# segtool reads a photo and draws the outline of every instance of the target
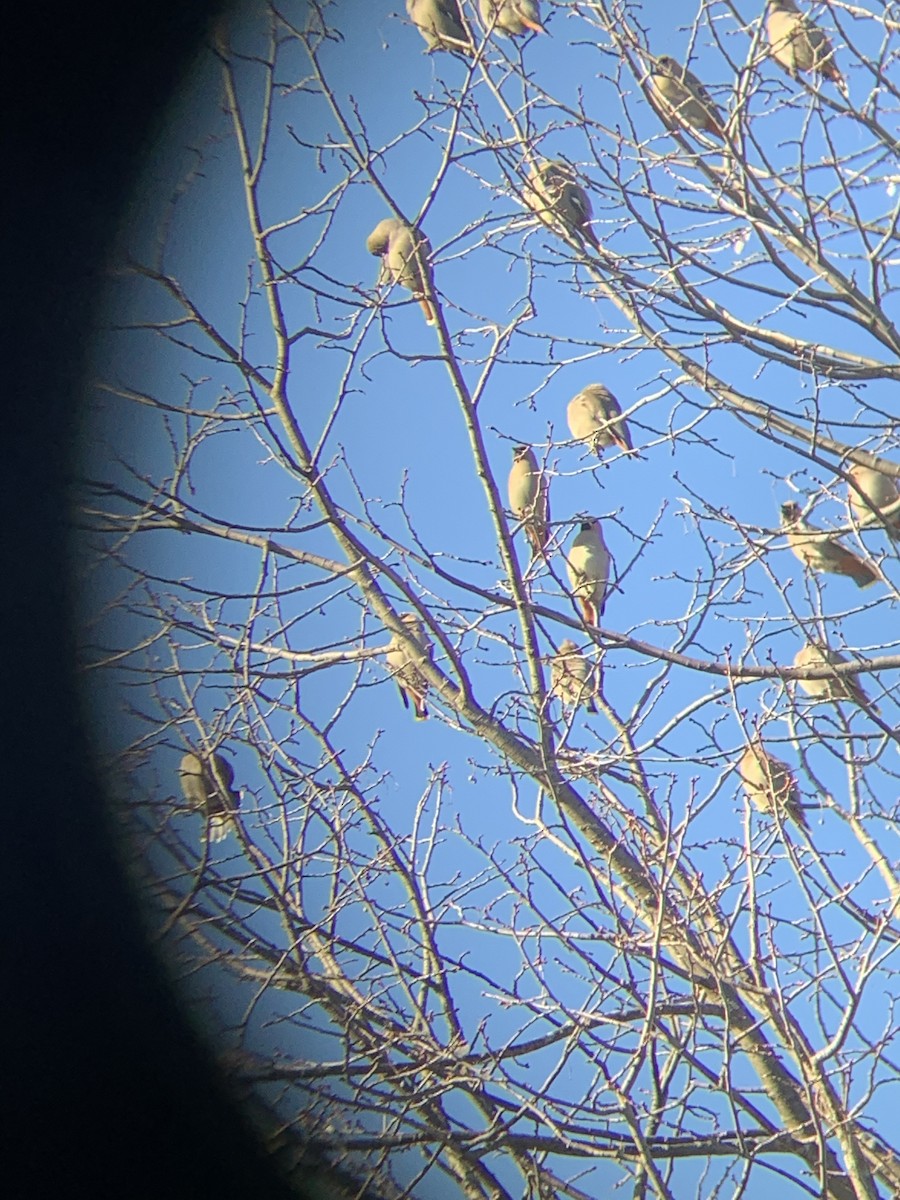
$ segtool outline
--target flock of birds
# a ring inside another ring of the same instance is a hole
[[[417,227],[395,216],[381,220],[366,239],[367,250],[382,261],[378,284],[398,285],[412,293],[429,325],[437,322],[430,242]],[[727,122],[698,77],[670,56],[648,57],[647,86],[652,101],[667,125],[728,142]],[[768,0],[766,27],[769,52],[795,79],[800,72],[814,73],[834,83],[847,99],[847,88],[827,35],[790,0]],[[529,168],[523,200],[543,223],[577,235],[590,248],[599,252],[590,199],[568,162],[542,159]],[[604,611],[611,561],[597,517],[585,518],[564,556],[569,585],[586,627],[596,628]],[[781,521],[790,548],[808,570],[849,576],[862,589],[883,578],[877,568],[804,519],[799,504],[782,504]],[[767,751],[757,731],[736,765],[748,797],[757,807],[807,827],[797,785],[790,767]],[[200,756],[190,752],[181,759],[180,780],[187,806],[207,812],[212,842],[227,833],[229,813],[236,809],[241,795],[233,789],[233,770],[221,753]],[[523,529],[534,557],[546,555],[551,536],[548,481],[529,445],[516,445],[508,481],[509,510]],[[605,385],[596,382],[583,389],[568,403],[567,420],[572,437],[600,456],[609,446],[636,453],[620,403]],[[433,661],[433,646],[417,614],[401,613],[403,635],[394,634],[386,653],[386,664],[398,685],[403,704],[419,719],[427,718],[428,681],[417,664]],[[892,478],[868,466],[854,465],[848,469],[850,510],[857,526],[880,525],[900,541],[900,490]],[[406,0],[407,13],[432,52],[440,50],[472,56],[477,50],[458,0]],[[570,708],[597,712],[595,698],[599,693],[599,665],[589,661],[568,637],[550,659],[550,694]],[[479,0],[478,7],[486,35],[516,36],[545,33],[537,0]],[[836,701],[847,700],[874,708],[853,674],[797,681],[811,697]],[[847,665],[848,659],[821,642],[810,642],[795,656],[794,667],[825,668]]]
[[[768,0],[766,31],[771,55],[796,78],[797,72],[814,72],[835,83],[846,97],[846,84],[834,60],[834,52],[827,35],[805,14],[800,12],[794,0]],[[669,56],[660,56],[651,69],[648,82],[655,97],[664,107],[669,107],[678,122],[727,140],[722,115],[698,79]],[[476,51],[476,45],[463,17],[460,0],[406,0],[407,14],[426,42],[429,52],[444,50],[472,57]],[[479,13],[487,36],[495,33],[505,37],[548,33],[541,21],[539,0],[478,0]]]
[[[768,0],[766,30],[770,54],[795,78],[801,72],[815,73],[835,84],[846,99],[848,91],[827,35],[790,0]],[[650,97],[667,124],[728,142],[727,121],[699,79],[687,68],[666,54],[651,60],[646,77]],[[399,285],[411,292],[431,325],[436,322],[430,243],[418,228],[398,218],[386,218],[369,234],[367,249],[382,260],[379,283]],[[529,168],[523,200],[544,223],[577,235],[589,247],[599,252],[590,199],[568,162],[542,159]],[[877,568],[830,535],[807,522],[793,501],[781,507],[781,523],[789,546],[808,570],[848,576],[862,589],[883,578]],[[611,561],[598,519],[583,520],[564,558],[569,585],[587,628],[596,628],[604,610]],[[529,445],[516,445],[508,481],[509,510],[520,524],[534,557],[546,554],[551,536],[548,481]],[[738,771],[750,799],[757,806],[807,826],[796,782],[789,766],[769,753],[756,733],[738,762]],[[635,451],[620,403],[604,384],[588,385],[569,402],[566,419],[573,439],[586,444],[599,455],[612,445],[629,454]],[[404,636],[393,635],[386,662],[398,685],[403,702],[419,719],[427,716],[428,681],[415,664],[433,656],[433,645],[415,613],[403,613]],[[866,465],[853,465],[848,469],[850,510],[858,527],[881,523],[891,536],[900,539],[900,491],[892,478]],[[476,48],[457,0],[407,0],[407,13],[432,51],[446,50],[471,56]],[[567,637],[550,660],[550,693],[566,706],[595,712],[600,672]],[[478,0],[485,32],[511,36],[545,32],[536,0]],[[854,675],[836,675],[798,681],[813,698],[871,704]],[[797,653],[793,664],[801,669],[844,666],[850,660],[821,642],[810,642]]]

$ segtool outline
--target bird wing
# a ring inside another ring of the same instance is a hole
[[[825,569],[835,573],[849,576],[862,588],[872,585],[881,577],[874,567],[833,539],[827,538],[817,545]]]
[[[708,107],[715,111],[715,104],[705,86],[696,75],[695,75],[686,66],[683,70],[683,82],[696,98]]]

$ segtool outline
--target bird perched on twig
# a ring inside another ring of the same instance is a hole
[[[405,708],[409,709],[411,700],[416,719],[428,718],[426,700],[429,684],[416,665],[418,656],[411,653],[398,635],[394,634],[386,654],[386,662],[396,681]],[[408,635],[418,646],[420,655],[432,662],[433,656],[433,645],[415,613],[407,612],[399,615]]]
[[[382,257],[382,264],[378,282],[397,283],[410,290],[424,312],[427,323],[435,324],[435,316],[430,299],[433,289],[430,261],[432,251],[428,239],[416,228],[397,218],[384,218],[375,228],[366,239],[366,249],[373,255]]]
[[[526,445],[518,445],[513,448],[513,462],[508,479],[508,496],[510,510],[517,519],[521,521],[534,555],[538,557],[546,548],[550,537],[549,516],[549,489],[546,478],[539,467],[533,451]]]
[[[670,56],[662,55],[655,59],[649,70],[648,80],[652,97],[656,100],[664,119],[668,117],[680,126],[694,132],[706,132],[725,142],[726,138],[722,113],[700,81],[686,66],[682,66]]]
[[[535,0],[479,0],[479,10],[482,19],[488,29],[492,29],[504,36],[516,36],[530,32],[543,33],[547,32],[540,20],[539,3]]]
[[[567,229],[577,233],[599,251],[600,245],[590,223],[593,214],[590,200],[586,191],[577,181],[574,170],[564,160],[542,160],[530,170],[524,193],[524,198],[529,207],[538,214],[544,223],[552,225],[555,218]]]
[[[600,457],[604,448],[615,445],[625,452],[634,453],[632,441],[626,420],[622,417],[621,406],[613,394],[602,384],[590,384],[569,401],[567,409],[567,422],[573,438],[583,441]]]
[[[798,786],[788,765],[767,752],[760,737],[752,738],[738,763],[738,771],[748,798],[757,809],[766,813],[777,813],[784,819],[789,819],[808,830],[808,824],[800,800]]]
[[[900,490],[895,479],[871,467],[855,463],[847,472],[855,487],[848,485],[848,501],[852,516],[860,526],[871,526],[880,522],[893,539],[900,539]]]
[[[772,57],[789,72],[796,81],[800,72],[812,72],[834,82],[849,103],[849,94],[846,82],[834,60],[834,51],[827,36],[811,18],[799,10],[794,0],[769,0],[766,22],[766,31]]]
[[[580,607],[586,625],[596,626],[604,611],[606,590],[609,575],[610,557],[603,538],[599,520],[591,517],[581,522],[579,531],[571,544],[566,558],[567,574],[572,592]]]
[[[810,570],[849,576],[861,588],[865,588],[882,578],[874,567],[846,548],[835,538],[807,523],[802,517],[800,505],[792,501],[781,505],[781,524],[786,534],[788,544],[798,559]]]
[[[872,704],[854,674],[812,679],[798,679],[799,686],[809,695],[815,699],[850,700],[864,707],[868,706],[878,713],[878,705]],[[834,667],[848,664],[851,660],[821,642],[811,642],[801,649],[794,658],[793,665],[798,668],[818,668],[827,666]]]
[[[571,639],[565,639],[560,644],[558,652],[551,657],[551,694],[556,697],[565,705],[575,708],[582,704],[590,713],[597,713],[597,707],[594,698],[598,690],[598,668],[589,662]]]
[[[411,21],[415,24],[428,46],[429,53],[439,50],[446,50],[470,55],[474,52],[471,39],[463,21],[459,0],[406,0],[406,9]]]
[[[185,801],[192,810],[204,812],[208,819],[209,839],[211,843],[223,840],[227,835],[232,818],[240,806],[241,792],[233,790],[234,771],[232,765],[222,754],[215,752],[205,758],[190,751],[181,758],[178,771],[180,784]]]

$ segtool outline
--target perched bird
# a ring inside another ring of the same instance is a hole
[[[402,642],[398,635],[394,635],[386,654],[386,662],[396,680],[404,706],[408,709],[412,700],[415,717],[420,720],[429,717],[425,701],[428,689],[428,682],[417,668],[415,656],[410,653]],[[400,615],[400,619],[409,635],[419,647],[422,655],[431,661],[433,657],[433,645],[415,613],[408,612]]]
[[[850,576],[860,589],[869,586],[879,580],[880,576],[874,567],[843,546],[825,532],[809,525],[802,517],[800,505],[793,501],[781,505],[781,525],[785,531],[788,543],[798,559],[810,570]]]
[[[633,446],[630,434],[619,403],[612,393],[602,384],[590,384],[569,401],[567,409],[567,418],[569,429],[573,437],[586,443],[600,457],[604,448],[615,445],[624,451],[633,453]]]
[[[575,708],[583,704],[588,712],[596,713],[597,709],[594,698],[598,689],[597,670],[584,656],[571,639],[565,639],[560,643],[559,650],[550,660],[551,672],[551,694],[556,697],[565,705]]]
[[[546,479],[541,471],[532,449],[524,444],[513,447],[513,461],[508,480],[508,491],[509,507],[514,516],[521,521],[534,555],[540,555],[546,548],[550,536],[549,519],[549,490]]]
[[[758,736],[751,740],[738,763],[738,771],[748,798],[753,805],[762,812],[779,814],[784,819],[790,819],[803,828],[808,829],[808,824],[800,800],[798,786],[788,765],[767,752]]]
[[[504,36],[515,36],[529,32],[547,33],[540,20],[539,3],[535,0],[479,0],[479,10],[482,19],[488,29],[492,29]]]
[[[860,526],[878,524],[880,515],[881,522],[893,539],[900,539],[900,490],[895,479],[871,467],[855,464],[848,470],[848,476],[867,499],[868,504],[852,486],[848,486],[849,507],[853,517]]]
[[[793,0],[770,0],[766,22],[766,31],[772,57],[796,79],[799,72],[814,72],[835,83],[845,99],[850,99],[846,83],[834,60],[834,52],[828,37],[812,20],[809,16],[800,12]]]
[[[183,754],[178,771],[180,784],[185,801],[191,809],[204,812],[209,819],[209,839],[211,843],[223,840],[227,835],[231,817],[240,808],[241,792],[232,790],[234,771],[229,761],[220,753],[212,753],[206,760],[191,752]]]
[[[850,700],[862,706],[867,706],[878,712],[878,707],[870,702],[868,696],[853,674],[838,676],[812,679],[798,679],[799,686],[809,695],[815,699]],[[840,666],[851,662],[848,658],[821,642],[811,642],[801,649],[794,658],[793,665],[798,668],[819,668],[827,666]]]
[[[438,50],[447,50],[471,54],[473,50],[470,36],[463,22],[459,0],[406,0],[406,12],[427,43],[429,53]]]
[[[379,283],[386,282],[398,283],[412,292],[413,296],[419,303],[429,324],[434,324],[435,316],[429,297],[433,289],[430,265],[431,247],[427,238],[416,228],[397,218],[384,218],[375,228],[366,239],[366,247],[369,253],[381,257],[382,261]]]
[[[610,557],[603,538],[599,520],[595,518],[587,518],[581,522],[579,531],[570,546],[566,560],[569,583],[573,593],[580,606],[586,625],[596,625],[603,613],[607,583],[609,575]]]
[[[648,81],[652,95],[660,107],[664,116],[672,118],[677,124],[694,132],[706,132],[725,142],[724,120],[721,112],[700,81],[687,67],[683,67],[667,54],[656,58],[649,71]]]
[[[599,251],[600,245],[590,223],[592,216],[592,206],[586,191],[577,181],[574,170],[563,160],[543,160],[530,170],[525,190],[525,202],[547,224],[551,224],[554,218],[559,220],[566,228],[576,232]]]

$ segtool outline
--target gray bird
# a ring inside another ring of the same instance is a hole
[[[242,793],[233,790],[234,770],[229,761],[220,753],[212,753],[205,759],[194,753],[184,753],[178,771],[182,793],[189,808],[205,813],[209,822],[209,839],[211,843],[223,840],[227,835],[233,814],[238,810]]]
[[[807,523],[802,516],[800,505],[795,502],[789,502],[781,505],[781,525],[785,532],[788,544],[796,556],[809,570],[848,576],[862,589],[880,580],[880,576],[874,567],[846,548],[835,538]]]
[[[661,55],[651,65],[648,78],[651,93],[665,116],[674,120],[676,124],[695,132],[706,132],[725,142],[724,119],[721,112],[700,81],[689,69],[678,64],[671,56]]]
[[[845,98],[850,100],[846,83],[834,60],[834,51],[827,36],[808,15],[801,13],[793,0],[770,0],[766,22],[766,30],[771,56],[797,80],[798,72],[814,72],[835,83]]]
[[[858,682],[855,675],[845,675],[812,679],[798,679],[799,686],[814,699],[849,700],[878,712],[878,707],[870,702],[866,693]],[[820,642],[811,642],[801,649],[794,658],[793,665],[798,668],[818,668],[828,666],[840,666],[851,662],[848,658]]]
[[[571,639],[565,639],[560,644],[558,652],[550,659],[551,673],[551,694],[560,700],[563,705],[575,708],[582,704],[590,713],[597,713],[597,707],[594,698],[598,690],[597,669],[586,659]]]
[[[409,17],[427,43],[429,53],[438,50],[447,50],[471,55],[473,51],[471,39],[463,21],[459,0],[406,0],[406,9]]]
[[[600,457],[604,448],[615,445],[624,451],[633,453],[633,445],[626,421],[622,416],[621,406],[613,394],[602,384],[590,384],[569,401],[567,409],[567,418],[569,429],[573,437],[586,443]]]
[[[479,9],[482,20],[487,28],[494,30],[503,36],[516,36],[530,32],[547,33],[540,20],[539,4],[534,0],[479,0]]]
[[[539,556],[546,548],[550,536],[549,517],[549,490],[546,479],[540,469],[533,451],[527,445],[519,445],[513,448],[513,463],[508,480],[509,509],[522,524],[534,555]]]
[[[530,170],[523,197],[529,207],[538,214],[545,224],[552,224],[555,218],[568,229],[576,232],[599,251],[600,245],[590,223],[593,214],[591,202],[584,188],[578,184],[574,170],[563,160],[542,160]]]
[[[738,771],[748,798],[757,809],[766,813],[779,813],[782,819],[789,819],[807,830],[808,825],[800,799],[797,783],[788,765],[767,752],[761,740],[756,736],[751,741],[738,762]]]
[[[604,542],[599,520],[595,518],[587,518],[581,522],[579,531],[571,544],[566,558],[567,574],[572,592],[580,607],[585,623],[590,626],[596,626],[603,613],[610,565],[610,556]]]
[[[397,283],[411,291],[413,296],[419,303],[429,324],[435,324],[435,315],[429,298],[433,290],[430,260],[432,251],[429,240],[417,229],[399,218],[384,218],[369,235],[366,241],[366,249],[373,255],[381,257],[382,263],[379,282]]]
[[[424,719],[428,717],[426,698],[429,686],[428,682],[417,667],[417,657],[406,648],[399,636],[394,634],[386,654],[386,663],[397,683],[404,706],[409,709],[411,700],[416,719]],[[409,635],[418,646],[421,654],[431,662],[433,657],[433,645],[417,616],[409,611],[399,616]]]
[[[882,524],[892,538],[900,540],[900,490],[895,479],[871,467],[855,464],[846,472],[859,491],[848,485],[848,501],[852,516],[860,526]],[[860,496],[858,492],[863,493],[869,503]]]

